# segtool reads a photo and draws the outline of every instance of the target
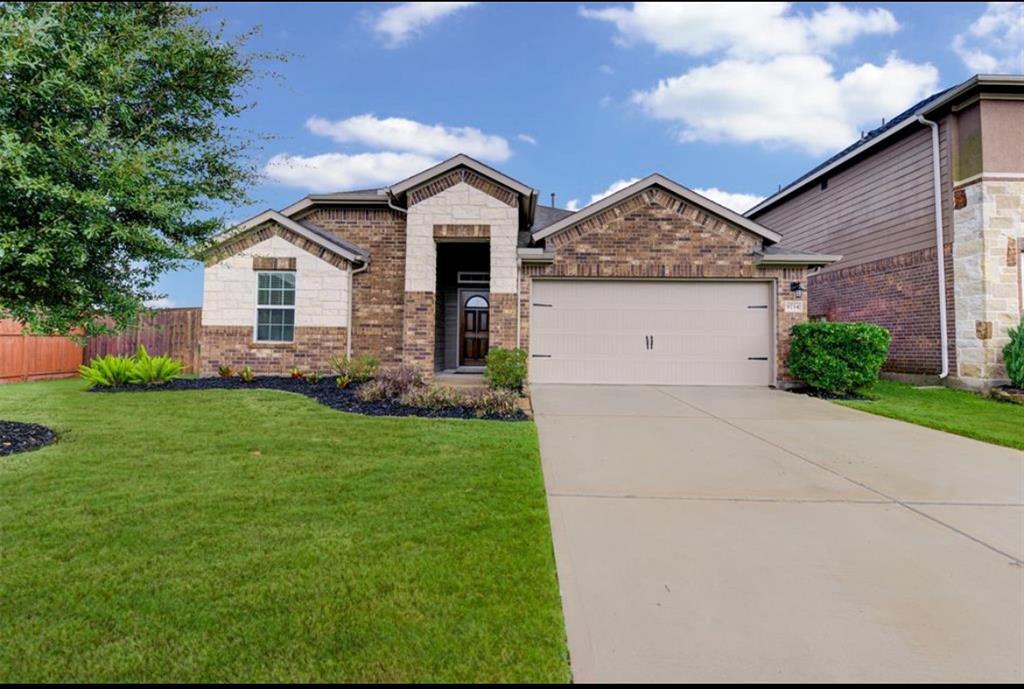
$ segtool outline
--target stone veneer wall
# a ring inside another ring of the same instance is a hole
[[[556,277],[574,278],[691,279],[746,279],[771,281],[776,287],[776,368],[778,383],[792,381],[786,367],[791,327],[807,318],[807,291],[798,298],[789,290],[791,282],[800,282],[806,287],[807,270],[802,267],[757,266],[754,252],[762,248],[761,238],[710,214],[659,188],[650,188],[546,240],[548,248],[554,250],[553,264],[524,264],[521,286],[521,342],[525,347],[529,341],[530,293],[533,278]],[[796,313],[785,311],[785,302],[802,301],[802,312]]]
[[[896,373],[927,375],[938,375],[941,370],[941,348],[936,253],[934,248],[929,248],[809,276],[809,317],[826,317],[829,321],[848,321],[869,322],[888,328],[893,339],[884,370]],[[952,244],[945,244],[947,327],[950,349],[950,371],[956,372],[956,345]]]
[[[323,206],[314,208],[296,219],[307,220],[332,233],[363,248],[370,254],[369,268],[353,276],[352,350],[354,355],[369,354],[378,357],[383,365],[396,365],[402,361],[402,349],[405,279],[405,215],[385,207],[360,207]]]
[[[1024,180],[983,178],[954,190],[954,244],[953,259],[955,279],[957,374],[963,384],[978,387],[1004,382],[1006,374],[1001,352],[1008,340],[1008,328],[1019,324],[1021,315],[1019,267],[1021,240],[1024,235]]]

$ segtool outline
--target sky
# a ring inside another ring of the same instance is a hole
[[[1024,3],[528,3],[406,3],[233,3],[207,6],[204,23],[225,22],[228,35],[263,27],[251,49],[291,55],[246,96],[256,104],[236,123],[245,130],[271,136],[254,150],[263,176],[250,206],[221,209],[227,221],[239,222],[267,208],[280,208],[310,193],[385,186],[463,151],[540,191],[541,202],[576,209],[655,171],[741,212],[920,99],[979,73],[1024,73]],[[157,289],[167,295],[153,306],[199,306],[202,300],[202,266],[196,264],[165,275]]]

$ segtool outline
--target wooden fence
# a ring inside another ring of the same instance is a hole
[[[18,382],[66,377],[76,375],[79,366],[83,360],[83,348],[71,339],[62,337],[31,335],[24,331],[20,323],[12,320],[0,320],[0,383]]]
[[[139,344],[143,344],[151,355],[168,354],[182,361],[189,372],[197,372],[199,368],[199,334],[201,318],[201,308],[193,308],[173,308],[156,310],[137,327],[131,328],[117,335],[90,338],[85,350],[85,360],[89,362],[93,357],[111,354],[134,354]]]

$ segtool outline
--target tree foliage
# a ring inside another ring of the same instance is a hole
[[[261,56],[244,49],[253,32],[231,39],[199,22],[201,11],[182,3],[0,3],[0,310],[44,332],[66,332],[78,326],[95,332],[97,316],[109,316],[121,328],[137,319],[160,274],[179,265],[221,229],[222,221],[213,214],[220,206],[246,202],[246,189],[256,177],[248,141],[231,122],[249,106],[241,101]]]

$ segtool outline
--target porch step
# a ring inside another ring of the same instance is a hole
[[[433,382],[437,384],[451,387],[468,388],[486,388],[487,384],[482,374],[478,373],[459,373],[446,371],[436,372],[433,377]]]

